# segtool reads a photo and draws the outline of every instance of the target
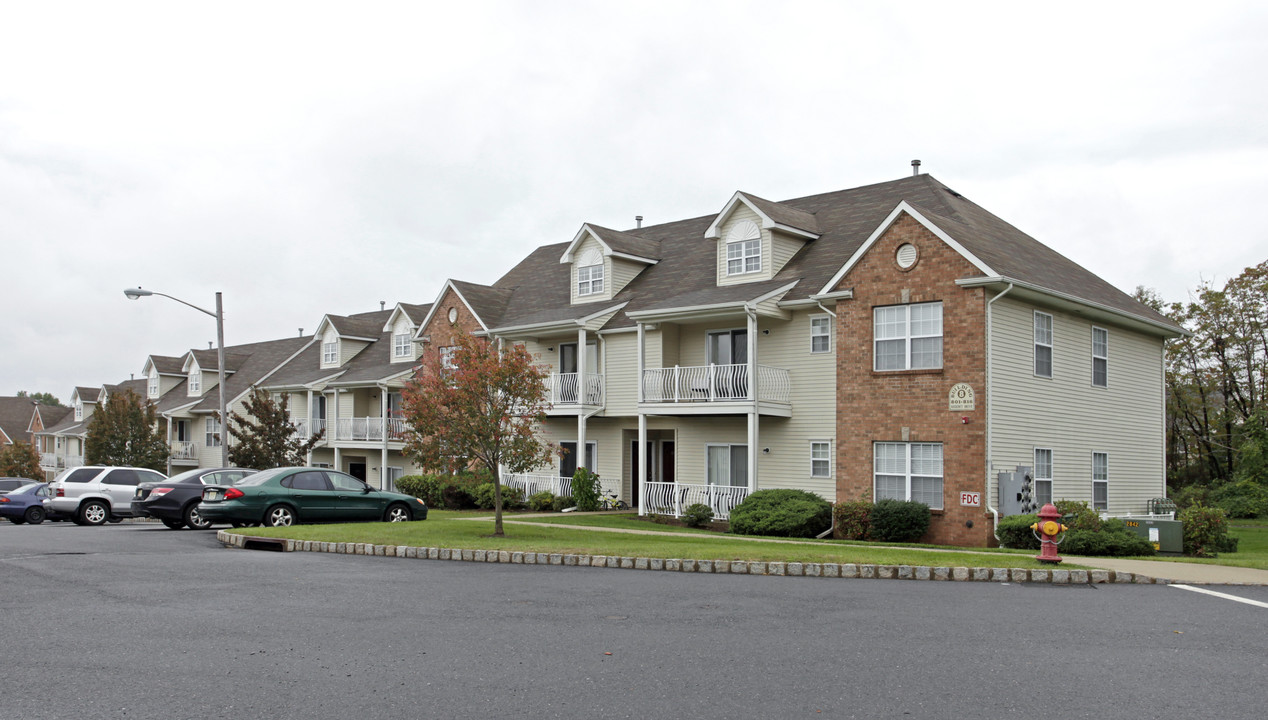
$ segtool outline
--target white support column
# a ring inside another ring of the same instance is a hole
[[[578,394],[577,447],[577,468],[586,467],[591,470],[587,465],[586,440],[586,427],[587,423],[584,400],[584,380],[586,372],[586,331],[584,327],[578,330],[577,372],[578,380]]]
[[[751,493],[757,489],[759,426],[760,417],[757,410],[757,401],[759,397],[757,385],[757,320],[755,308],[746,306],[747,324],[747,347],[748,353],[747,364],[748,384],[747,382],[748,399],[751,404],[748,416],[748,488]]]
[[[304,438],[306,442],[310,439],[314,433],[315,426],[314,413],[314,397],[312,389],[310,387],[307,391],[307,408],[306,412],[307,416],[307,426],[308,437]],[[305,463],[308,467],[312,465],[312,450],[311,448],[306,453]]]
[[[169,450],[169,458],[167,464],[167,474],[170,478],[172,474],[172,462],[170,456],[170,450],[172,446],[172,424],[173,422],[171,417],[164,416],[167,424],[167,443]],[[43,440],[40,446],[44,445]]]
[[[394,487],[389,487],[388,474],[388,418],[387,414],[388,402],[388,388],[384,385],[379,386],[381,405],[380,416],[382,441],[381,450],[380,479],[380,489],[386,491],[393,491]]]
[[[328,427],[328,438],[337,439],[337,433],[339,417],[340,388],[334,388],[333,401],[334,409],[330,427]],[[334,460],[333,464],[335,470],[342,471],[340,448],[333,441],[332,444],[334,448]],[[328,415],[330,414],[328,407]]]
[[[637,402],[642,403],[644,400],[644,391],[643,387],[644,383],[645,359],[645,328],[643,323],[639,322],[637,326]]]
[[[647,442],[647,416],[640,410],[638,414],[638,438],[635,451],[639,469],[638,476],[635,480],[639,485],[638,501],[640,517],[646,515],[647,499],[646,483],[648,470],[645,449]],[[640,323],[640,335],[642,327]]]
[[[751,410],[748,415],[748,451],[747,455],[748,467],[748,488],[751,493],[757,490],[757,458],[759,438],[759,416],[756,410]]]

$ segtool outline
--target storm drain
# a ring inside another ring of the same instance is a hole
[[[257,550],[277,552],[285,552],[286,546],[286,541],[282,539],[255,537],[250,537],[245,539],[242,548],[250,550]]]

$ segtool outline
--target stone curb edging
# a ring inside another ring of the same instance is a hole
[[[236,534],[220,530],[216,538],[227,546],[243,548],[248,541],[260,541],[283,546],[285,552],[313,552],[440,560],[589,567],[715,574],[732,574],[801,577],[894,579],[942,581],[1023,582],[1061,584],[1170,584],[1170,580],[1133,573],[1104,570],[938,567],[922,566],[722,560],[671,559],[443,548],[285,540]]]

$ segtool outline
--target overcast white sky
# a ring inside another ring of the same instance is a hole
[[[446,277],[491,283],[537,245],[570,240],[583,221],[627,229],[639,213],[650,224],[716,213],[738,188],[776,201],[904,177],[917,157],[928,173],[1126,291],[1144,284],[1177,301],[1204,279],[1220,283],[1268,257],[1261,210],[1268,193],[1268,11],[1262,3],[1143,3],[545,2],[84,2],[0,0],[0,395],[46,390],[67,401],[74,386],[119,382],[140,371],[147,354],[177,355],[215,339],[213,320],[161,297],[129,302],[120,291],[136,284],[212,309],[216,290],[223,291],[229,345],[312,332],[323,314],[377,310],[381,301],[431,302]]]

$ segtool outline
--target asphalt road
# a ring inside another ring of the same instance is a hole
[[[486,564],[224,549],[211,532],[170,531],[157,524],[16,526],[0,522],[0,607],[4,608],[0,719],[188,718],[821,718],[1168,717],[1263,718],[1268,691],[1268,609],[1165,586],[1069,586],[693,575],[585,568]],[[1268,587],[1215,588],[1268,603]]]

